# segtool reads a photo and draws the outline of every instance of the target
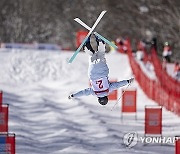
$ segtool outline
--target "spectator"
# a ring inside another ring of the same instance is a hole
[[[150,72],[154,71],[154,68],[152,63],[148,60],[145,65],[148,71],[152,71]]]
[[[177,62],[176,61],[174,68],[174,75],[175,79],[179,80],[180,78],[180,64]]]
[[[138,42],[137,47],[139,49],[140,49],[144,50],[146,47],[146,45],[145,40],[142,40]]]
[[[110,46],[110,51],[111,53],[115,53],[116,51],[114,47]],[[115,44],[114,40],[113,42],[112,40],[111,43]]]
[[[155,37],[153,37],[151,43],[152,47],[157,51],[157,38]]]
[[[121,38],[117,38],[116,40],[116,44],[118,47],[118,51],[122,53],[126,53],[127,51],[127,49],[126,40],[125,40]]]
[[[140,48],[139,48],[136,53],[136,56],[138,60],[143,61],[144,59],[144,53],[142,49]]]
[[[170,63],[171,61],[171,57],[172,53],[171,48],[168,42],[165,42],[163,52],[163,57],[164,57],[166,61]]]

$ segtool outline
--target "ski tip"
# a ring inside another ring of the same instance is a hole
[[[74,21],[78,20],[78,17],[77,17],[73,19],[76,20]]]
[[[71,64],[73,60],[72,59],[71,57],[68,61],[68,64]]]
[[[69,60],[68,63],[69,64],[71,64],[73,62]]]

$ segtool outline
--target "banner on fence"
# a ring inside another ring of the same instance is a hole
[[[114,99],[116,101],[117,100],[118,92],[119,91],[115,90],[109,94],[108,99],[113,101]]]
[[[1,134],[0,137],[0,153],[7,154],[15,154],[15,134]]]
[[[0,108],[1,108],[3,101],[3,93],[4,92],[0,91]]]
[[[178,137],[177,141],[176,139],[175,148],[175,154],[180,154],[180,137]]]
[[[126,90],[123,95],[122,98],[122,112],[136,112],[136,90]]]
[[[117,99],[118,95],[118,90],[115,90],[113,91],[109,94],[108,99],[114,101],[115,99],[115,102],[118,98]],[[109,81],[110,83],[115,82],[117,82],[117,79],[110,79]]]
[[[88,31],[83,31],[81,30],[77,32],[76,35],[76,45],[78,48],[88,33]]]
[[[32,50],[30,49],[37,50],[60,50],[62,49],[60,45],[56,44],[55,44],[39,43],[35,42],[31,44],[19,43],[1,43],[1,47],[0,45],[1,48],[14,49],[12,48],[17,49],[28,49]]]
[[[145,109],[145,134],[162,134],[162,107],[160,106],[146,106]]]
[[[8,131],[8,105],[2,105],[2,107],[0,109],[0,133],[7,133]]]

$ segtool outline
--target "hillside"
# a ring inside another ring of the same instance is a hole
[[[72,20],[76,17],[79,17],[90,26],[92,25],[102,10],[107,10],[108,12],[98,26],[96,30],[109,39],[114,41],[118,36],[131,37],[134,48],[137,40],[142,39],[149,41],[154,37],[156,37],[160,56],[162,51],[162,47],[165,41],[168,41],[172,45],[174,54],[173,55],[174,59],[180,60],[180,27],[179,23],[180,13],[180,0],[138,0],[134,1],[130,0],[120,0],[122,1],[114,0],[113,1],[107,0],[72,0],[38,0],[34,1],[28,0],[20,0],[16,1],[12,0],[1,0],[0,7],[0,42],[19,42],[30,43],[35,41],[42,43],[56,43],[62,45],[64,48],[69,47],[74,50],[75,48],[75,39],[76,31],[83,28]]]

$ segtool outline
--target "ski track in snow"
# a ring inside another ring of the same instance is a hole
[[[16,150],[18,154],[75,154],[105,154],[110,153],[114,154],[125,153],[129,154],[134,153],[146,154],[169,153],[174,153],[174,145],[165,146],[155,145],[144,146],[141,142],[131,149],[126,148],[123,144],[123,137],[126,132],[137,132],[139,136],[144,136],[144,105],[156,105],[153,101],[148,99],[139,87],[136,81],[130,88],[137,88],[138,92],[137,101],[138,107],[137,120],[132,116],[124,115],[124,120],[120,119],[120,102],[111,112],[111,109],[115,102],[111,102],[106,106],[99,105],[96,98],[92,96],[84,97],[68,101],[67,96],[72,92],[87,88],[88,84],[87,70],[88,66],[88,57],[84,53],[80,53],[72,64],[66,64],[72,53],[64,52],[34,51],[22,51],[14,50],[6,51],[0,50],[0,87],[4,92],[4,103],[10,104],[9,109],[9,131],[16,133]],[[127,56],[119,54],[107,54],[107,60],[110,70],[110,78],[119,80],[129,79],[132,75]],[[163,109],[163,136],[174,136],[180,134],[180,118],[170,112]],[[119,94],[121,93],[119,89]]]

